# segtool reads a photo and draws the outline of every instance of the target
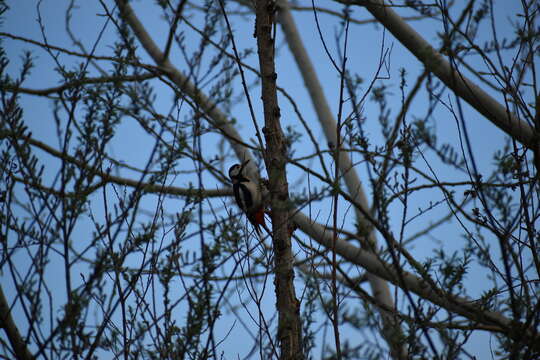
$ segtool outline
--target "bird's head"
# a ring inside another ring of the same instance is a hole
[[[229,172],[229,176],[232,181],[239,181],[246,178],[244,177],[243,171],[245,167],[249,162],[251,160],[247,160],[241,164],[236,164],[230,167]]]

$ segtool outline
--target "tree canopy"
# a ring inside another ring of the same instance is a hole
[[[406,1],[362,0],[319,2],[256,0],[69,1],[61,4],[40,0],[35,3],[0,1],[0,157],[0,354],[3,358],[244,359],[534,359],[540,356],[540,260],[539,241],[540,97],[538,78],[540,4],[531,0]],[[259,236],[235,202],[228,173],[230,165],[247,162],[246,170],[263,191],[269,230]]]

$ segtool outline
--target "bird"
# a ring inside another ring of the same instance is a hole
[[[250,222],[254,227],[258,235],[261,236],[261,226],[270,235],[270,231],[266,225],[264,217],[266,212],[266,207],[264,203],[264,197],[260,184],[251,179],[244,171],[246,166],[250,161],[249,159],[242,163],[233,165],[229,169],[229,176],[232,182],[235,199],[238,206],[244,213]]]

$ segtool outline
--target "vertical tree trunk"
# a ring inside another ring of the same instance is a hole
[[[278,336],[281,348],[280,359],[303,359],[301,341],[301,323],[299,313],[299,303],[295,295],[294,282],[293,259],[289,229],[289,204],[288,186],[285,168],[286,164],[285,147],[280,121],[280,111],[277,100],[276,85],[277,75],[275,71],[274,54],[274,40],[272,33],[274,26],[275,2],[271,0],[257,0],[256,5],[256,34],[262,85],[262,97],[264,109],[265,125],[263,130],[267,144],[265,160],[269,178],[269,188],[271,200],[271,209],[273,244],[275,256],[275,289],[277,301],[278,321]]]

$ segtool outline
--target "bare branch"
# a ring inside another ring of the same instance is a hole
[[[360,0],[335,0],[343,4],[363,6],[377,19],[415,56],[423,63],[427,70],[431,71],[451,89],[490,121],[514,139],[531,149],[535,149],[538,145],[538,137],[532,127],[518,118],[512,113],[466,77],[453,66],[390,7],[385,5],[384,0],[372,0],[368,1]]]

